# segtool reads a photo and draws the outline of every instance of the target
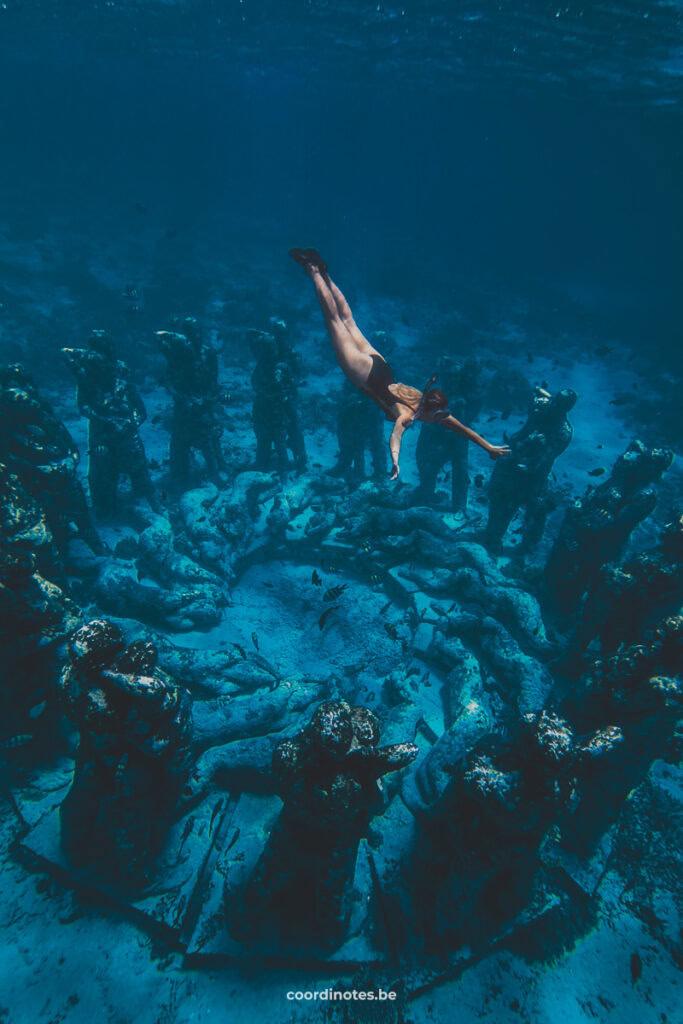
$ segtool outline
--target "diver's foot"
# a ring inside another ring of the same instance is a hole
[[[316,250],[310,249],[292,248],[289,252],[290,257],[301,266],[309,276],[317,272],[326,275],[328,266]]]

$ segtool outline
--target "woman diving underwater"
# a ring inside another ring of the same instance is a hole
[[[437,375],[431,378],[423,391],[395,381],[391,368],[381,355],[366,339],[356,324],[346,299],[329,277],[326,264],[314,249],[290,249],[290,256],[301,265],[313,282],[337,360],[347,378],[358,388],[374,400],[394,424],[389,443],[392,461],[391,480],[399,476],[399,456],[403,432],[417,420],[439,424],[480,446],[494,459],[510,454],[508,446],[494,446],[455,418],[448,408],[448,401],[444,392],[432,387]]]

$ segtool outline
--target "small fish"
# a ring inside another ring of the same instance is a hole
[[[389,600],[381,609],[379,614],[382,615],[390,608],[392,604],[392,600]]]
[[[209,836],[211,836],[214,822],[220,809],[222,808],[223,804],[223,798],[220,798],[216,803],[212,812],[208,833]]]
[[[643,965],[642,960],[638,952],[634,952],[631,956],[630,961],[630,967],[632,982],[634,986],[640,978],[642,974]]]
[[[607,471],[602,467],[598,467],[588,472],[588,475],[592,477],[597,477],[602,475]]]
[[[446,614],[449,615],[452,613],[457,606],[457,602],[453,602],[453,603],[448,609]]]
[[[182,833],[180,847],[179,846],[178,856],[181,852],[187,839],[191,833],[193,829],[195,821],[195,817],[193,814],[187,821]]]
[[[237,643],[233,643],[233,647],[238,651],[243,659],[246,660],[246,653],[244,649],[241,645]]]
[[[388,636],[393,640],[398,641],[399,637],[398,631],[394,625],[390,623],[383,623],[383,626]]]
[[[489,423],[490,423],[496,420],[497,419],[497,415],[493,415],[489,417],[486,422]]]
[[[513,410],[509,408],[502,411],[501,415],[501,419],[503,420],[507,420],[510,416]]]
[[[331,588],[326,591],[323,596],[323,601],[326,602],[336,601],[347,588],[348,584],[341,584]]]
[[[332,606],[324,611],[320,617],[318,621],[318,625],[320,630],[322,631],[324,627],[327,620],[331,613],[338,609],[339,606]]]
[[[263,581],[262,585],[267,588],[271,589],[275,588],[273,583],[267,581]]]
[[[606,356],[611,352],[611,348],[607,345],[603,345],[595,349],[595,354],[598,356]]]
[[[259,652],[259,643],[258,636],[256,632],[252,632],[251,637],[252,642],[257,652],[258,650]]]
[[[602,449],[603,447],[603,445],[601,444],[597,444],[596,447],[596,449]]]
[[[480,488],[482,487],[484,482],[484,478],[482,474],[477,474],[474,479],[474,482],[475,486]]]
[[[629,399],[628,396],[621,395],[616,397],[609,402],[610,405],[618,406],[622,406],[628,403]]]
[[[43,712],[46,706],[46,701],[44,700],[29,710],[29,717],[32,719],[37,719]]]
[[[317,586],[321,586],[322,580],[317,571],[314,569],[312,574],[311,581],[313,585]]]

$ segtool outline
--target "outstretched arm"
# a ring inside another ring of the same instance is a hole
[[[463,424],[453,416],[451,415],[439,422],[447,429],[459,434],[484,449],[493,460],[510,454],[510,449],[507,445],[501,446],[496,446],[492,445],[474,431]]]
[[[391,480],[395,480],[399,475],[399,456],[402,438],[403,434],[412,421],[412,417],[400,417],[395,423],[394,427],[391,434],[389,444],[391,454],[392,464]]]

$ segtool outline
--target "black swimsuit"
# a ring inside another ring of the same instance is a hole
[[[367,394],[379,404],[388,419],[393,419],[388,410],[398,402],[397,398],[389,389],[389,385],[396,383],[392,370],[383,357],[374,353],[371,357],[373,365],[366,381],[364,388]]]

